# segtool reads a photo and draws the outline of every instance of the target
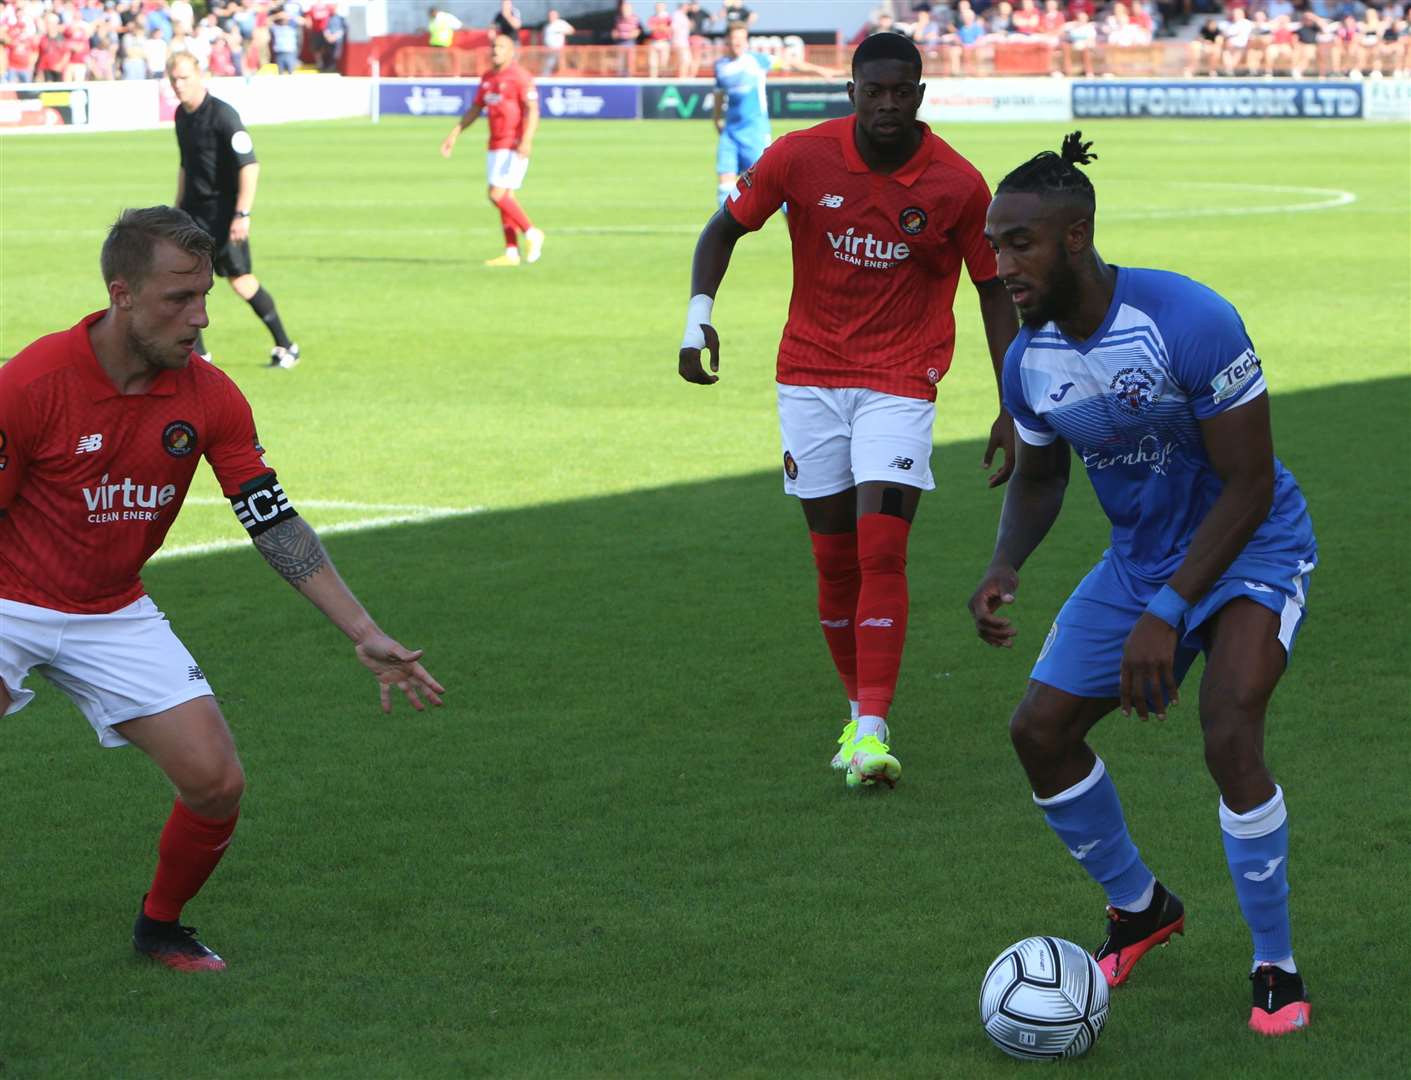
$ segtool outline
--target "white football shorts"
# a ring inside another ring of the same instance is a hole
[[[34,697],[34,691],[21,688],[25,679],[34,669],[68,694],[91,724],[103,747],[128,745],[114,727],[125,721],[157,713],[213,692],[204,674],[150,597],[144,596],[115,612],[100,614],[76,614],[0,599],[0,676],[12,700],[6,715],[19,711]]]
[[[520,188],[524,181],[529,163],[529,159],[520,155],[513,149],[488,150],[487,157],[487,185],[513,191]]]
[[[930,491],[935,487],[930,465],[935,403],[862,388],[831,388],[777,384],[786,493],[807,499],[824,497],[870,481],[895,483]]]

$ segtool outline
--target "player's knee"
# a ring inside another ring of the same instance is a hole
[[[1230,714],[1204,719],[1204,751],[1207,767],[1213,777],[1220,783],[1263,771],[1262,742],[1258,727],[1247,722],[1246,718]]]
[[[204,817],[219,819],[228,818],[237,811],[245,790],[245,775],[238,760],[230,759],[217,764],[193,780],[187,782],[180,790],[182,800],[196,813]]]
[[[1019,706],[1010,719],[1009,730],[1011,742],[1021,762],[1026,764],[1052,761],[1061,757],[1068,748],[1063,726],[1056,718],[1027,698]]]
[[[488,200],[497,207],[506,194],[506,189],[496,187],[492,187],[487,190]]]

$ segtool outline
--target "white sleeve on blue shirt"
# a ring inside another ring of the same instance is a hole
[[[1014,420],[1017,435],[1026,443],[1036,446],[1052,445],[1058,434],[1032,410],[1024,392],[1021,364],[1030,335],[1027,330],[1022,330],[1006,351],[1002,376],[1002,397],[1004,406]]]

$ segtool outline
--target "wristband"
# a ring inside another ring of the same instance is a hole
[[[1153,615],[1173,628],[1177,628],[1185,614],[1189,611],[1192,605],[1173,589],[1168,584],[1159,590],[1146,607],[1146,613]]]
[[[705,348],[705,337],[701,328],[702,324],[711,324],[713,304],[713,298],[705,294],[695,294],[689,301],[686,319],[686,325],[681,347],[699,350]]]

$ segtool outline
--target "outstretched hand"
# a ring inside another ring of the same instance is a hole
[[[698,328],[703,338],[702,346],[694,347],[683,344],[679,352],[678,371],[681,377],[686,381],[702,385],[711,385],[718,381],[720,343],[718,335],[714,327],[707,323],[701,323]],[[708,352],[710,356],[709,364],[710,372],[706,372],[701,362],[703,351]]]
[[[988,478],[988,487],[993,488],[1006,483],[1014,469],[1016,461],[1016,452],[1014,424],[1009,414],[1002,409],[999,415],[992,425],[986,450],[982,463],[985,468],[990,468],[996,451],[1003,451],[1004,460],[999,469]]]
[[[1157,719],[1165,720],[1168,707],[1177,704],[1179,699],[1178,688],[1174,672],[1174,660],[1178,631],[1156,616],[1148,613],[1138,619],[1125,643],[1120,674],[1120,709],[1128,717],[1134,707],[1142,720],[1148,719],[1149,705]]]
[[[360,640],[355,647],[357,658],[378,678],[381,706],[384,713],[391,713],[391,690],[393,686],[401,690],[415,710],[422,711],[425,707],[418,693],[423,694],[432,705],[441,706],[444,689],[425,669],[419,662],[424,650],[408,650],[386,634],[376,631]]]
[[[992,565],[970,599],[968,606],[980,638],[988,644],[997,647],[1012,648],[1017,631],[1008,619],[996,614],[1000,607],[1014,602],[1019,584],[1017,574],[1011,567]]]
[[[446,136],[440,148],[440,152],[443,157],[448,159],[451,158],[453,150],[457,140],[457,133],[453,133]]]

